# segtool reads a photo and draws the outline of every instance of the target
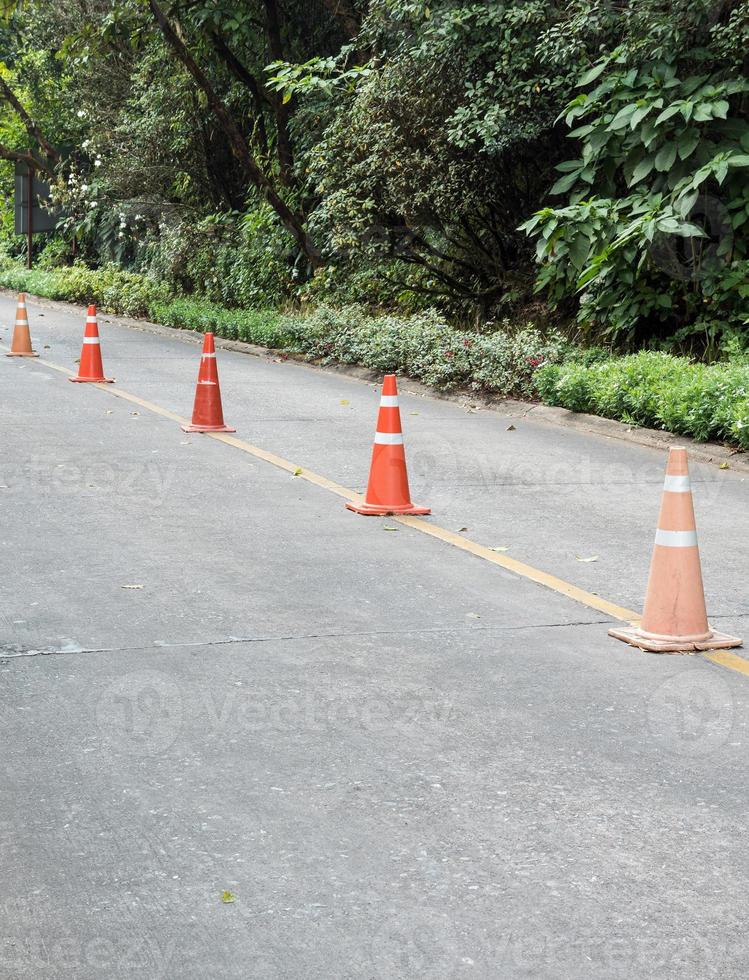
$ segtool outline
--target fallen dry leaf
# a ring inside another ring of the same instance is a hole
[[[719,467],[721,470],[725,470],[730,469],[730,464],[726,461],[720,463]]]
[[[143,590],[144,586],[141,584],[128,584],[120,586],[122,589],[129,590]]]
[[[595,562],[598,560],[598,556],[583,557],[579,555],[576,555],[576,560],[580,562],[586,563]]]
[[[397,527],[393,526],[384,525],[382,530],[389,531],[397,531]]]
[[[468,531],[468,527],[464,526],[457,529],[459,534],[460,533]]]
[[[496,552],[505,552],[509,550],[509,546],[494,546],[496,547],[491,547],[489,550]]]
[[[235,896],[230,890],[226,890],[222,893],[221,900],[223,904],[231,904],[235,902]]]
[[[506,429],[506,431],[516,431],[516,427],[512,424],[510,424]]]
[[[350,401],[347,399],[343,399],[339,401],[342,406],[346,406],[350,404]]]
[[[302,470],[301,468],[296,468],[293,473],[293,477],[297,477],[301,475],[303,471]]]

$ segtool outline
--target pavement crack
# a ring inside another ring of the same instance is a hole
[[[611,619],[599,620],[582,620],[547,623],[512,625],[480,625],[472,626],[454,625],[375,630],[329,631],[253,636],[233,636],[202,640],[168,641],[156,640],[147,645],[100,647],[67,647],[4,651],[0,649],[0,664],[11,660],[55,656],[73,656],[109,653],[125,653],[148,652],[170,649],[213,647],[243,644],[258,644],[278,642],[294,642],[310,639],[345,639],[350,637],[419,635],[428,634],[454,633],[469,634],[479,632],[512,632],[608,625],[613,621]]]

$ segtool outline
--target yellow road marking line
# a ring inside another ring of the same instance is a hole
[[[492,550],[443,527],[409,515],[400,515],[391,519],[505,569],[521,577],[534,582],[615,619],[638,625],[642,617],[634,611],[620,606],[549,573]],[[349,500],[360,501],[363,495],[276,455],[227,433],[205,433],[210,437],[247,453],[310,483]],[[110,385],[94,383],[92,386],[180,424],[186,424],[188,420],[152,402]],[[702,656],[719,665],[749,676],[749,661],[728,651],[703,651]],[[36,363],[68,375],[75,375],[73,371],[40,358]]]
[[[640,614],[610,602],[551,574],[490,549],[447,529],[418,518],[406,515],[391,518],[415,529],[501,567],[516,574],[562,594],[616,619],[637,625],[641,619]]]
[[[707,659],[718,665],[738,672],[749,677],[749,661],[728,650],[702,651],[702,656]]]

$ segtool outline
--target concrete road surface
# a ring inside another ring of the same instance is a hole
[[[191,335],[149,333],[100,317],[105,369],[118,380],[109,390],[69,383],[52,365],[75,371],[85,311],[60,304],[31,304],[31,334],[45,362],[0,357],[0,733],[2,737],[0,812],[0,977],[45,978],[342,978],[745,978],[749,959],[746,921],[749,676],[696,657],[648,656],[607,637],[612,616],[389,518],[362,518],[345,510],[341,496],[306,480],[308,470],[360,492],[365,486],[378,400],[375,386],[294,363],[218,351],[225,414],[242,441],[293,463],[299,476],[233,444],[183,432],[170,415],[190,416],[200,349]],[[413,498],[434,508],[429,522],[621,606],[641,609],[665,461],[660,451],[430,398],[401,395]],[[708,465],[692,466],[709,612],[715,627],[749,634],[749,477]],[[0,297],[0,344],[9,345],[15,300]]]

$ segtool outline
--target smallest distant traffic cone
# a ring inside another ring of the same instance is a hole
[[[40,356],[32,348],[26,305],[26,293],[19,293],[18,296],[15,323],[10,352],[5,356],[14,357],[36,357]]]
[[[369,480],[364,503],[347,502],[345,506],[356,513],[364,515],[420,515],[432,513],[430,508],[418,507],[411,503],[395,374],[385,375],[381,392],[380,405],[372,455]]]
[[[686,449],[674,447],[670,450],[643,615],[639,626],[619,627],[609,630],[609,635],[649,652],[674,653],[726,648],[741,646],[741,639],[712,630],[707,617]]]
[[[79,364],[79,372],[77,376],[68,378],[70,382],[85,383],[113,383],[115,380],[104,376],[95,305],[91,304],[88,308],[83,342]]]
[[[203,350],[200,365],[191,424],[180,427],[186,432],[234,432],[237,430],[224,424],[221,395],[219,382],[213,332],[205,333]]]

